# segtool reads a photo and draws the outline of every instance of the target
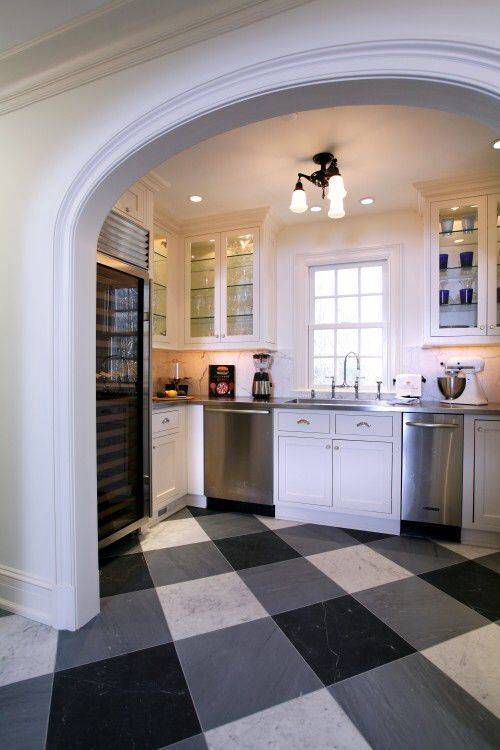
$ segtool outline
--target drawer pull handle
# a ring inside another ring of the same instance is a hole
[[[171,420],[167,417],[166,417],[162,420],[162,424],[169,423],[170,421]]]
[[[304,424],[308,425],[310,424],[309,420],[302,418],[298,420],[297,419],[297,424]]]
[[[370,424],[365,421],[360,421],[362,422],[358,422],[356,426],[359,428],[360,427],[364,427],[369,428],[370,426]]]

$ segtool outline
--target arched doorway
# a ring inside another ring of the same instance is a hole
[[[471,117],[498,128],[499,88],[487,80],[492,66],[480,50],[450,48],[450,44],[382,43],[376,49],[361,45],[341,56],[334,48],[296,57],[272,60],[215,80],[164,103],[157,110],[132,123],[98,151],[80,171],[61,205],[55,232],[54,339],[54,372],[59,373],[55,403],[54,426],[56,495],[55,499],[57,579],[55,626],[62,628],[80,627],[99,611],[96,511],[95,400],[95,244],[104,217],[125,188],[157,164],[204,139],[245,124],[292,111],[357,104],[399,104],[440,109]]]

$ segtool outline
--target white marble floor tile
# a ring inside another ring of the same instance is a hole
[[[200,542],[210,541],[209,537],[194,518],[187,518],[178,520],[159,523],[150,530],[140,539],[141,547],[144,552],[148,551],[185,545]]]
[[[302,525],[302,522],[300,522],[263,516],[257,516],[257,518],[271,530],[293,527],[294,526]]]
[[[488,547],[481,547],[459,543],[443,542],[437,542],[442,546],[469,559],[473,559],[491,554],[497,551],[497,549]]]
[[[171,633],[176,640],[259,619],[269,615],[242,580],[237,573],[231,572],[210,577],[163,586],[156,589]]]
[[[254,750],[259,747],[269,750],[303,750],[308,747],[317,750],[368,750],[369,746],[342,709],[326,690],[320,690],[245,717],[206,732],[205,737],[210,750],[227,750],[232,747],[241,750]]]
[[[493,623],[486,626],[456,637],[422,651],[423,655],[493,713],[500,718],[500,681],[498,675],[498,667],[500,663],[500,629],[497,624]]]
[[[18,615],[0,617],[0,686],[50,673],[54,670],[57,645],[57,631],[48,626],[32,621]]]
[[[374,587],[405,578],[410,577],[411,573],[369,547],[362,545],[343,548],[314,555],[310,555],[307,559],[346,591],[351,593]]]

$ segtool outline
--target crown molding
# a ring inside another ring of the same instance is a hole
[[[261,207],[263,208],[249,209],[212,215],[195,219],[183,220],[179,222],[181,233],[185,236],[201,234],[208,232],[223,231],[229,231],[233,229],[248,228],[261,224],[268,218],[270,211],[269,207]]]
[[[116,0],[103,7],[85,15],[49,33],[5,51],[0,57],[0,114],[4,114],[135,65],[139,64],[308,3],[313,0],[223,0],[200,3],[197,11],[198,19],[193,21],[188,8],[173,13],[164,8],[162,18],[158,19],[158,0]],[[68,49],[89,50],[89,40],[95,40],[97,47],[85,54],[68,58]],[[134,21],[134,32],[127,32],[127,13]],[[151,19],[140,23],[141,13],[146,19],[149,8]],[[40,59],[45,61],[44,67],[40,67]]]
[[[170,232],[174,234],[181,234],[182,231],[180,223],[171,215],[164,211],[158,211],[155,207],[154,212],[154,228],[158,229],[162,232]]]
[[[449,198],[492,192],[500,190],[500,172],[485,171],[467,175],[461,175],[454,178],[446,178],[429,181],[414,182],[413,186],[417,192],[419,210],[422,211],[425,203],[434,200],[445,200]]]
[[[155,171],[151,170],[138,180],[149,189],[154,192],[158,192],[163,190],[170,189],[172,186],[170,182],[162,177]]]

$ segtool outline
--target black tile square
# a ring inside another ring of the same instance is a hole
[[[273,618],[325,685],[329,685],[398,659],[416,651],[409,644],[352,597],[348,595],[275,616]]]
[[[314,555],[319,553],[352,546],[358,544],[357,540],[338,527],[313,524],[304,524],[276,530],[276,534],[304,556]]]
[[[359,542],[365,544],[389,537],[392,535],[386,533],[376,532],[355,529],[345,528],[342,530]]]
[[[188,504],[187,508],[193,517],[204,516],[209,516],[219,515],[223,512],[205,508],[194,506],[189,506]]]
[[[47,750],[55,748],[119,750],[156,750],[183,739],[200,733],[200,726],[173,643],[55,673],[48,733]]]
[[[298,557],[299,553],[287,544],[272,531],[258,533],[224,539],[220,539],[213,541],[235,570],[239,570],[256,566],[269,564]]]
[[[155,586],[162,586],[220,574],[232,571],[232,568],[213,542],[207,541],[149,551],[144,553]]]
[[[100,593],[101,597],[111,596],[124,593],[150,588],[154,585],[149,572],[143,553],[127,554],[117,557],[110,557],[102,559],[100,565]]]
[[[253,533],[265,532],[269,529],[254,516],[249,514],[229,512],[206,515],[197,516],[197,521],[208,536],[213,540]]]
[[[473,561],[467,561],[446,568],[423,574],[420,577],[490,620],[494,621],[500,618],[500,577],[490,569]]]
[[[417,575],[453,565],[463,561],[463,557],[449,549],[431,540],[404,536],[391,536],[368,543],[370,547],[380,554],[386,557],[405,569]]]
[[[11,750],[17,748],[29,750],[37,748],[43,748],[45,743],[52,689],[53,674],[49,674],[13,683],[0,687],[0,748]]]
[[[132,553],[140,553],[142,552],[139,540],[139,534],[134,533],[109,545],[99,550],[99,556],[100,562],[107,558],[119,556]]]
[[[487,555],[481,557],[475,558],[475,563],[485,566],[496,573],[500,575],[500,552],[494,552],[494,553]]]

